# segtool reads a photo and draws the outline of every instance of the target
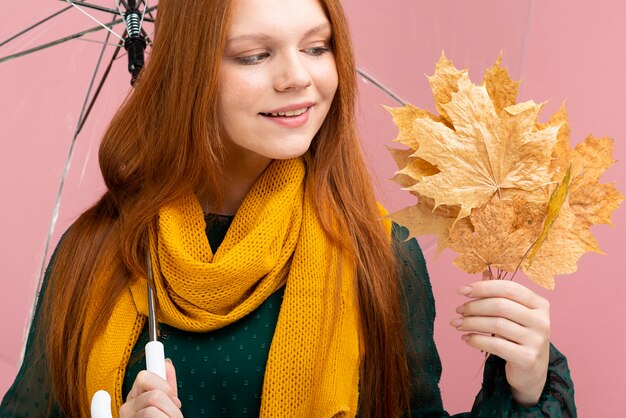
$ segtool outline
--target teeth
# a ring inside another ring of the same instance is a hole
[[[291,117],[298,116],[304,113],[308,110],[308,107],[307,107],[300,109],[291,111],[274,113],[270,113],[268,114],[272,116],[275,117],[281,116],[286,117]]]

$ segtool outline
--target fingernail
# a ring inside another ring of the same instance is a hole
[[[463,321],[463,319],[461,318],[456,318],[450,322],[450,325],[456,328],[457,328],[462,325]]]
[[[465,311],[465,305],[461,305],[455,309],[457,313],[462,315]]]
[[[171,364],[173,364],[170,358],[166,358],[165,361]]]
[[[182,403],[178,397],[174,397],[176,398],[174,400],[176,404],[179,409],[182,408]]]
[[[467,342],[469,339],[470,338],[468,334],[463,334],[465,335],[461,335],[463,336],[461,337],[463,341]]]
[[[464,296],[470,295],[472,291],[472,287],[468,285],[467,285],[458,289],[457,292],[462,295],[466,295]]]

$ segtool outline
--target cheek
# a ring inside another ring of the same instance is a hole
[[[267,87],[264,78],[260,75],[253,72],[239,71],[224,71],[222,74],[219,102],[222,110],[231,112],[252,111],[255,113],[264,109],[258,108],[262,99],[263,94]]]
[[[338,86],[338,76],[336,68],[334,61],[330,62],[325,68],[321,69],[315,74],[316,82],[321,94],[327,99],[332,99],[334,96]]]

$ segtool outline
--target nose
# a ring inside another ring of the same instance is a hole
[[[287,54],[286,54],[283,59],[277,62],[277,70],[274,85],[275,90],[282,91],[302,90],[308,87],[312,84],[312,78],[310,73],[306,66],[306,64],[301,56],[299,51]]]

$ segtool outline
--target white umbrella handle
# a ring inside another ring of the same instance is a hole
[[[102,390],[98,390],[94,395],[91,402],[91,418],[112,418],[111,405],[111,398],[108,392]]]
[[[145,349],[146,360],[147,370],[156,374],[160,376],[161,378],[166,379],[165,362],[164,348],[163,344],[159,341],[151,341],[146,344]]]
[[[164,347],[162,343],[158,341],[151,341],[146,344],[145,349],[147,370],[156,374],[166,380],[165,364]],[[91,418],[112,418],[111,405],[111,398],[108,392],[99,389],[93,396],[91,404]]]
[[[146,367],[147,370],[156,374],[166,380],[164,346],[157,338],[156,319],[155,310],[154,295],[150,286],[148,284],[147,291],[148,289],[149,331],[149,335],[150,341],[145,345]],[[92,418],[112,418],[111,405],[111,397],[106,391],[100,390],[94,394],[91,404],[91,414]],[[152,268],[150,255],[148,252],[147,257],[147,272],[151,282],[152,280]]]

